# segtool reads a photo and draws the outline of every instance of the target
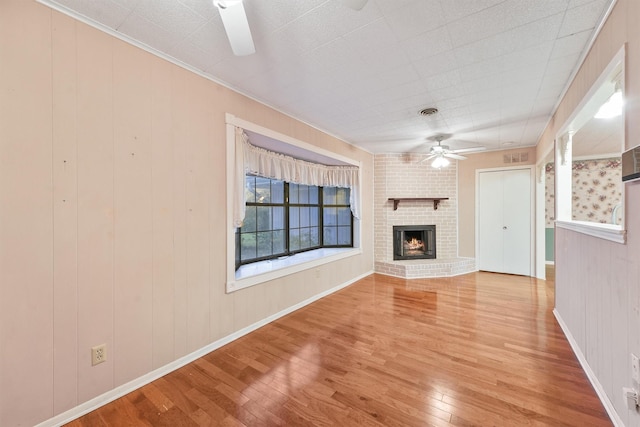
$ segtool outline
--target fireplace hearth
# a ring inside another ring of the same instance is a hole
[[[436,259],[436,225],[405,225],[403,226],[393,226],[393,260]]]

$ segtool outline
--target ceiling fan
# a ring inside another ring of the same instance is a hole
[[[242,0],[213,0],[213,3],[218,9],[232,50],[235,56],[244,56],[253,54],[256,51],[244,6]],[[346,7],[356,10],[361,10],[369,0],[342,0]]]
[[[442,145],[442,141],[447,139],[451,136],[449,135],[440,134],[429,138],[429,139],[437,142],[437,145],[431,146],[428,156],[419,162],[419,163],[430,160],[434,160],[431,165],[435,168],[440,168],[448,166],[450,162],[449,159],[464,160],[467,158],[458,153],[468,153],[486,150],[486,148],[481,146],[453,150],[447,145]]]

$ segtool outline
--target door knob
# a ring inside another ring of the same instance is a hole
[[[503,226],[503,230],[507,230],[507,226]]]

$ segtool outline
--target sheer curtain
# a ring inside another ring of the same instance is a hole
[[[350,188],[350,206],[353,216],[360,219],[359,168],[355,166],[329,166],[308,162],[251,145],[247,136],[241,127],[236,127],[235,134],[235,164],[234,195],[234,227],[240,227],[245,217],[245,175],[249,173],[269,178],[305,185],[342,187]]]

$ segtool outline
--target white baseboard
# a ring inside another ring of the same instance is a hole
[[[545,264],[548,265],[555,265],[555,261],[545,261]]]
[[[573,351],[590,381],[613,423],[615,427],[625,427],[624,423],[616,411],[614,406],[608,397],[603,387],[589,365],[579,346],[573,337],[568,327],[557,310],[553,310],[554,315],[570,344]]]
[[[65,424],[115,400],[165,375],[180,368],[209,353],[267,324],[348,286],[365,277],[375,273],[370,271],[328,290],[324,291],[244,328],[218,340],[170,363],[109,391],[45,421],[35,427],[58,427]]]

